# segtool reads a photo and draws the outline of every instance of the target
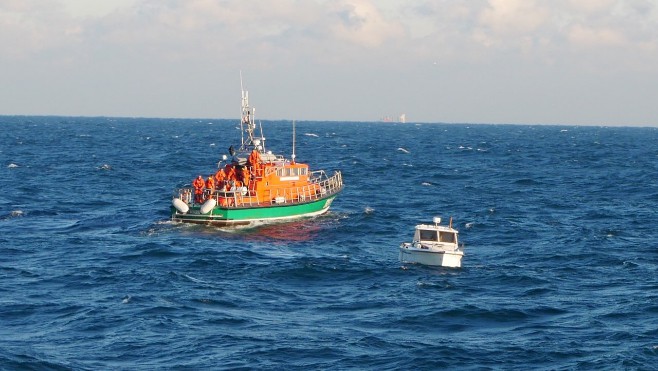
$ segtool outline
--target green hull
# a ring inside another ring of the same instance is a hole
[[[187,213],[182,214],[172,206],[171,209],[171,217],[173,221],[191,223],[221,226],[225,226],[247,224],[259,221],[271,221],[282,220],[301,217],[319,215],[324,213],[328,210],[336,195],[334,194],[328,197],[304,203],[300,203],[273,205],[254,207],[232,207],[228,208],[217,206],[206,214],[200,214],[200,205],[191,206]]]

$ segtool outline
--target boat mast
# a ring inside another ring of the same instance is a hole
[[[242,76],[241,69],[240,72],[241,94],[241,117],[240,121],[241,141],[241,148],[245,147],[244,146],[244,132],[245,112],[245,108],[248,107],[248,98],[246,93],[244,89]]]
[[[295,130],[295,120],[293,120],[292,123],[292,135],[293,133],[292,142],[292,148],[291,163],[294,164],[295,164],[295,157],[296,159],[295,150],[295,137],[296,139]]]
[[[247,151],[250,147],[259,150],[260,152],[264,152],[265,146],[265,139],[262,132],[262,124],[261,127],[261,132],[260,137],[254,137],[254,132],[256,128],[255,119],[255,108],[249,106],[249,94],[244,88],[241,71],[240,72],[240,76],[242,96],[241,107],[241,119],[240,123],[241,135],[241,145],[240,150]],[[246,138],[244,137],[246,132]]]

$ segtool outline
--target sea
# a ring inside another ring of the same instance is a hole
[[[313,370],[502,370],[657,370],[658,362],[658,127],[630,127],[296,121],[294,152],[298,162],[310,163],[312,170],[342,171],[345,187],[327,214],[314,218],[227,228],[172,223],[169,214],[174,189],[215,172],[223,154],[240,143],[239,120],[0,116],[0,370]],[[412,240],[415,226],[438,216],[458,229],[465,253],[460,269],[400,263],[398,245]],[[267,150],[288,156],[293,152],[292,121],[261,121]]]

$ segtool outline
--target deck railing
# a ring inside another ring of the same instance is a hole
[[[322,170],[311,172],[310,177],[310,184],[298,187],[286,187],[274,188],[269,191],[268,195],[260,199],[255,195],[253,190],[242,187],[229,191],[217,191],[212,192],[208,189],[204,190],[204,200],[208,200],[210,197],[214,198],[219,206],[230,208],[291,204],[304,203],[327,197],[337,193],[342,189],[343,185],[342,175],[340,171],[337,171],[330,177]],[[189,204],[193,201],[194,189],[185,187],[187,188],[179,188],[176,192],[179,198]]]

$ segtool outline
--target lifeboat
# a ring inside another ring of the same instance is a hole
[[[335,198],[343,189],[342,173],[337,170],[329,173],[324,170],[312,170],[308,164],[295,161],[294,144],[293,139],[293,152],[289,159],[266,149],[262,123],[259,129],[260,135],[256,135],[255,109],[249,105],[249,93],[242,88],[242,112],[240,122],[241,142],[236,150],[232,144],[224,155],[211,175],[215,178],[215,185],[211,188],[203,188],[201,197],[191,197],[201,190],[190,187],[181,188],[174,191],[171,209],[171,220],[177,222],[225,226],[245,224],[260,221],[275,221],[320,215],[327,212]]]

